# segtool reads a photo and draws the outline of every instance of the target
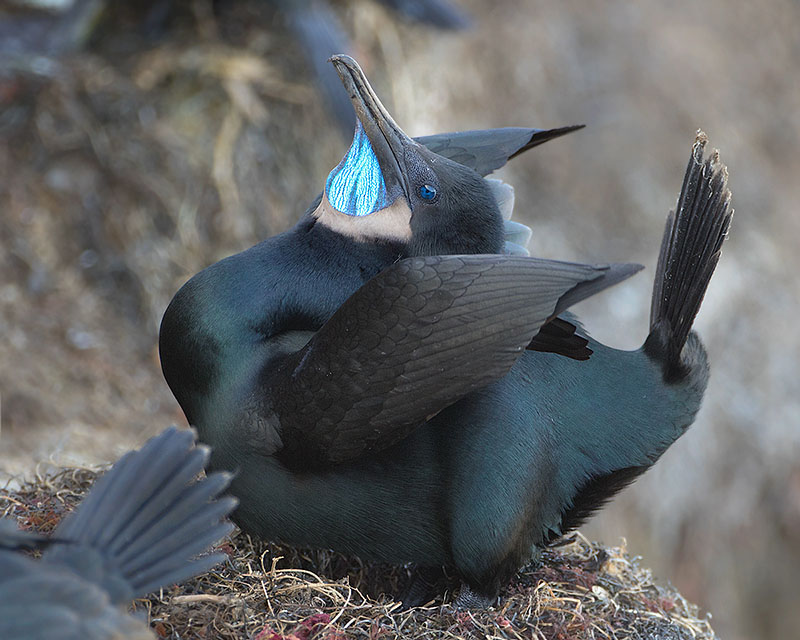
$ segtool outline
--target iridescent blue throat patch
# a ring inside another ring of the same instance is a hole
[[[358,121],[354,138],[348,153],[339,165],[330,173],[326,182],[326,196],[333,207],[339,211],[352,216],[366,216],[389,205],[386,188],[378,160],[360,122]]]

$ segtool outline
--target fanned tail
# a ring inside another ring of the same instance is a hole
[[[685,373],[685,367],[682,363],[681,354],[719,258],[723,242],[728,232],[733,212],[730,206],[731,194],[727,187],[727,168],[720,162],[717,150],[704,160],[704,151],[708,140],[705,133],[698,131],[684,179],[676,210],[669,213],[659,256],[651,305],[650,334],[645,344],[645,352],[662,363],[665,379],[669,381],[680,379]]]

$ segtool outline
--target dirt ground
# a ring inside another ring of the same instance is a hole
[[[800,561],[800,361],[798,253],[800,178],[800,4],[787,0],[756,3],[692,2],[654,3],[460,0],[476,20],[472,31],[449,35],[398,20],[379,5],[363,0],[334,3],[335,10],[353,37],[358,57],[400,123],[410,134],[510,125],[547,127],[586,122],[587,129],[523,155],[500,174],[516,187],[516,217],[534,227],[533,254],[560,259],[642,262],[646,272],[577,309],[591,333],[615,347],[636,348],[645,336],[651,282],[665,214],[674,204],[695,130],[702,126],[728,166],[736,213],[731,234],[697,322],[713,363],[709,393],[696,423],[659,463],[583,530],[614,545],[621,536],[655,573],[712,614],[721,638],[788,638],[800,624],[796,598]],[[159,37],[141,33],[132,10],[107,17],[84,52],[0,66],[0,463],[3,474],[30,474],[35,465],[107,462],[183,417],[161,376],[156,352],[159,317],[179,285],[204,266],[286,228],[301,214],[348,146],[332,123],[279,13],[255,0],[230,1],[217,19],[205,0],[187,4]]]

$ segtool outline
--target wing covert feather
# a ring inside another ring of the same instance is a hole
[[[564,295],[573,303],[582,299],[635,273],[639,265],[586,265],[507,255],[409,257],[386,269],[351,296],[303,349],[289,357],[276,376],[272,397],[283,447],[278,456],[288,464],[334,464],[358,457],[367,451],[382,449],[402,439],[423,422],[467,394],[504,376],[544,323],[552,319]]]

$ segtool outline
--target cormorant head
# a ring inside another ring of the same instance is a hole
[[[467,253],[501,253],[503,248],[503,221],[490,184],[472,169],[434,153],[405,134],[380,102],[356,61],[345,55],[335,55],[331,59],[352,101],[358,120],[353,142],[347,154],[328,177],[321,202],[314,214],[319,221],[339,232],[364,241],[390,241],[405,245],[408,255],[425,255]]]

